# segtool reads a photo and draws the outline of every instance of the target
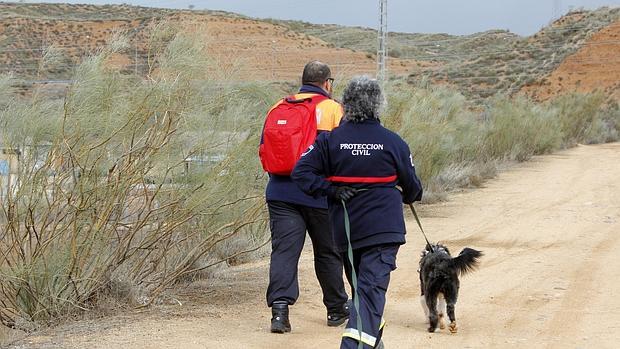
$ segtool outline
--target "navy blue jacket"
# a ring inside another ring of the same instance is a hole
[[[315,197],[308,195],[301,191],[299,187],[295,185],[289,176],[274,175],[270,173],[269,177],[269,181],[266,187],[266,201],[280,201],[315,208],[327,209],[328,207],[327,201],[325,197]],[[327,92],[320,88],[312,85],[303,85],[300,89],[299,93],[311,93],[320,94],[331,98]],[[322,133],[320,126],[318,132]]]
[[[351,242],[354,249],[383,244],[405,244],[405,224],[402,204],[420,200],[422,196],[422,186],[416,175],[412,156],[408,146],[402,138],[395,133],[383,127],[378,120],[372,119],[361,123],[345,122],[331,132],[320,134],[315,142],[297,163],[291,176],[295,183],[305,192],[316,197],[326,195],[330,187],[344,185],[367,190],[358,192],[356,196],[346,203],[351,223]],[[338,248],[343,252],[347,247],[342,203],[329,200],[330,219]],[[395,186],[400,186],[403,194],[398,190]]]

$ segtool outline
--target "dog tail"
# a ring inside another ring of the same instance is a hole
[[[453,258],[451,262],[453,266],[461,276],[473,271],[477,268],[479,262],[479,258],[484,255],[483,253],[474,249],[468,248],[464,248],[457,257]]]

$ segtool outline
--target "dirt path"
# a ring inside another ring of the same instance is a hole
[[[423,242],[413,223],[409,222],[409,243],[401,249],[389,292],[386,319],[385,343],[388,348],[617,348],[620,344],[620,241],[617,236],[620,231],[620,144],[580,147],[554,155],[536,158],[502,174],[484,188],[452,196],[450,202],[421,207],[423,221],[431,239],[443,241],[457,253],[466,245],[486,252],[480,270],[463,279],[457,311],[459,333],[454,335],[444,332],[430,334],[426,332],[418,296],[417,261]],[[267,260],[234,269],[233,275],[213,285],[197,284],[179,293],[178,299],[185,304],[163,306],[144,314],[134,314],[72,324],[26,340],[19,344],[18,348],[231,348],[337,348],[342,328],[327,328],[319,290],[312,270],[310,254],[306,250],[301,263],[302,295],[291,314],[293,333],[285,335],[268,334],[269,311],[263,303]]]

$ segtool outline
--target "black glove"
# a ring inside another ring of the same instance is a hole
[[[330,186],[327,192],[327,196],[334,200],[341,201],[339,200],[347,201],[354,197],[358,192],[358,190],[354,188],[346,186]]]

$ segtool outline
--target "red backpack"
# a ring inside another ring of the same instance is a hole
[[[321,95],[316,95],[311,97],[294,100],[294,96],[285,97],[282,102],[271,110],[267,115],[263,130],[262,141],[259,148],[259,155],[263,169],[270,174],[283,175],[290,175],[296,163],[300,158],[302,153],[307,150],[309,146],[313,144],[317,134],[316,105],[329,98]]]

